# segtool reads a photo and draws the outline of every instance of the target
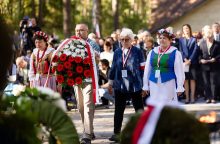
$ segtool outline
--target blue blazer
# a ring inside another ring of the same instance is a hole
[[[185,57],[186,59],[190,59],[192,64],[198,64],[198,49],[199,51],[197,43],[196,38],[192,37],[188,40],[188,45],[186,39],[187,38],[183,38],[183,37],[179,39],[179,50],[181,53],[184,61]]]
[[[113,86],[114,90],[118,90],[124,92],[135,92],[141,90],[143,85],[143,79],[144,67],[145,63],[144,56],[143,52],[141,50],[134,46],[132,46],[131,51],[126,63],[125,67],[123,68],[122,60],[122,56],[123,52],[121,48],[115,50],[113,58],[113,60],[111,68],[109,72],[109,79],[112,80],[113,80]],[[126,78],[122,77],[122,70],[127,70],[127,76]]]

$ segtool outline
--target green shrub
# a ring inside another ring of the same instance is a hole
[[[168,107],[164,107],[162,111],[159,119],[153,136],[151,142],[151,144],[209,144],[210,142],[208,129],[206,125],[200,122],[192,115],[182,110],[175,108]],[[132,142],[132,135],[135,128],[138,120],[141,114],[140,113],[133,116],[132,116],[128,123],[126,125],[121,134],[121,144],[128,144]]]

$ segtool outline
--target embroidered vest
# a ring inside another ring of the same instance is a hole
[[[38,73],[43,74],[47,74],[49,69],[49,66],[50,62],[48,58],[44,58],[45,56],[38,62],[37,60],[37,56],[35,54],[33,60],[33,65],[32,63],[34,70],[34,74]],[[53,73],[52,69],[51,71],[50,69],[50,73]]]
[[[150,72],[150,75],[149,80],[153,82],[157,83],[158,79],[158,78],[155,77],[155,72],[156,70],[160,70],[160,74],[161,82],[163,83],[176,78],[176,76],[174,70],[174,65],[176,50],[172,51],[172,52],[168,54],[164,54],[161,58],[160,63],[159,62],[160,67],[158,68],[157,64],[158,58],[158,54],[153,51],[152,51],[150,59],[150,64],[152,68]]]

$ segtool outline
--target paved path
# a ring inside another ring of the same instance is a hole
[[[113,129],[113,123],[114,109],[110,108],[111,109],[107,109],[103,107],[100,107],[96,109],[94,123],[94,130],[96,137],[96,138],[93,142],[92,140],[92,144],[110,144],[113,143],[108,140],[108,138],[112,135]],[[219,112],[220,112],[220,103],[214,104],[197,103],[195,104],[182,105],[184,108],[185,109],[190,112],[209,110],[215,110]],[[77,110],[71,110],[73,111],[69,112],[68,113],[73,120],[74,123],[76,127],[77,131],[79,135],[82,135],[82,125],[81,121],[80,116]],[[126,108],[123,123],[123,127],[128,120],[128,119],[134,112],[133,108],[129,106],[129,107]],[[219,135],[215,139],[213,136],[211,144],[220,144]]]
[[[92,141],[92,144],[111,144],[112,142],[107,139],[112,135],[113,129],[113,125],[114,109],[110,108],[111,109],[107,109],[103,107],[100,107],[96,109],[94,123],[94,130],[96,137],[96,139]],[[83,131],[80,117],[79,113],[75,110],[70,111],[72,112],[68,112],[68,113],[71,117],[72,118],[75,125],[78,133],[81,135]],[[128,119],[128,117],[134,113],[134,112],[133,108],[129,107],[131,108],[126,108],[124,118],[123,125],[124,127],[124,125]]]

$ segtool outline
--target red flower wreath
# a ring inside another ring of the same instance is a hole
[[[71,37],[70,39],[64,40],[64,44],[63,42],[59,51],[59,48],[54,58],[53,57],[53,62],[56,63],[54,69],[56,70],[57,78],[57,82],[63,86],[64,87],[68,86],[79,85],[87,78],[91,77],[90,65],[91,63],[90,59],[88,55],[88,48],[86,47],[90,46],[83,40],[77,37]]]

